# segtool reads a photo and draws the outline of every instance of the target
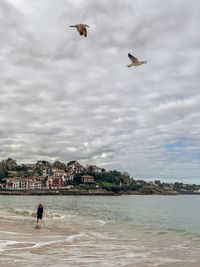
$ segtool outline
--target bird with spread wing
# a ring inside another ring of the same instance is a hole
[[[71,27],[75,27],[81,36],[83,35],[83,36],[87,37],[87,31],[86,27],[90,27],[86,24],[77,24],[69,26]]]
[[[129,59],[130,57],[131,63],[127,65],[127,67],[138,66],[144,64],[148,63],[146,62],[148,61],[143,61],[137,60],[139,59],[135,57],[129,53],[128,54]]]

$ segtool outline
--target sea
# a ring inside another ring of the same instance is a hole
[[[0,195],[0,266],[21,266],[51,266],[102,267],[106,266],[113,267],[121,266],[132,267],[200,267],[200,195],[178,195],[174,196],[142,195],[102,196],[6,196]],[[36,212],[39,202],[44,205],[44,218],[38,230],[36,227]]]

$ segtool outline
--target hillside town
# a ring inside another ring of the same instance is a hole
[[[0,192],[14,192],[18,191],[25,192],[37,192],[44,193],[45,191],[51,193],[55,191],[61,193],[73,192],[80,193],[86,192],[99,193],[112,193],[143,194],[175,194],[200,193],[200,186],[196,185],[191,185],[180,183],[161,183],[160,180],[156,180],[149,182],[135,179],[126,172],[113,171],[104,169],[94,165],[88,165],[84,166],[76,161],[71,161],[67,163],[56,161],[53,163],[43,160],[39,160],[35,163],[29,164],[19,164],[13,159],[9,158],[0,162]]]

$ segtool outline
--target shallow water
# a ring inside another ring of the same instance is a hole
[[[118,197],[104,196],[0,196],[0,217],[1,221],[0,232],[0,266],[89,266],[94,267],[99,266],[132,266],[141,267],[160,266],[171,267],[200,266],[200,202],[199,196],[122,196]],[[45,209],[44,222],[39,229],[35,229],[35,213],[39,201],[43,204]]]

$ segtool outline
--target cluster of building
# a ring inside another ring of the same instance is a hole
[[[11,190],[26,189],[32,190],[37,189],[54,189],[71,188],[75,186],[73,185],[74,179],[74,175],[78,173],[82,173],[86,171],[85,167],[76,162],[67,167],[67,173],[66,170],[48,166],[45,166],[42,161],[38,161],[37,164],[26,164],[28,176],[26,177],[19,177],[19,175],[16,175],[16,172],[10,172],[10,177],[6,178],[6,182],[4,184],[0,184],[0,187]],[[81,180],[83,184],[90,184],[95,182],[94,177],[90,175],[82,175]],[[99,172],[102,170],[95,166],[89,166],[92,167],[94,171]],[[40,174],[38,174],[38,169],[40,170]]]
[[[38,161],[34,164],[25,164],[17,165],[15,160],[9,159],[0,163],[0,172],[1,176],[0,183],[0,189],[15,190],[30,190],[53,189],[69,189],[75,187],[76,185],[80,186],[90,185],[89,188],[98,187],[102,185],[98,183],[100,179],[106,176],[106,183],[113,186],[113,190],[117,190],[116,186],[120,187],[120,190],[123,190],[123,186],[127,186],[129,190],[137,191],[143,194],[154,194],[178,193],[183,194],[196,193],[200,194],[200,185],[179,183],[178,182],[172,183],[163,183],[159,180],[155,180],[154,182],[146,182],[143,180],[130,178],[129,173],[120,173],[116,171],[108,171],[95,165],[90,165],[84,166],[76,161],[70,161],[67,165],[58,161],[57,161],[52,164],[46,161]],[[2,176],[2,172],[5,168],[5,163],[7,167],[6,175]],[[108,183],[107,177],[110,179]]]
[[[15,189],[13,190],[22,189],[54,189],[71,188],[74,186],[72,185],[67,185],[66,181],[67,182],[69,181],[73,182],[73,175],[64,173],[62,176],[49,176],[47,180],[45,182],[44,178],[39,177],[27,178],[16,177],[8,178],[6,179],[6,183],[3,187],[7,189]],[[84,184],[89,183],[94,183],[94,176],[84,175],[82,177],[82,181]]]

